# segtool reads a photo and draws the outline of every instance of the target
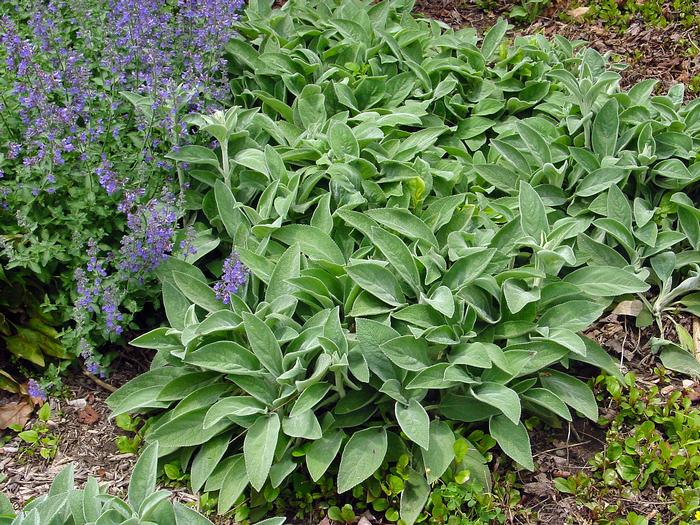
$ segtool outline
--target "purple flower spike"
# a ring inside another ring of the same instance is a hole
[[[217,299],[221,301],[225,304],[230,304],[232,295],[236,293],[240,287],[246,283],[248,275],[248,270],[240,260],[236,252],[234,252],[224,261],[223,270],[223,274],[220,281],[215,284],[214,289]]]

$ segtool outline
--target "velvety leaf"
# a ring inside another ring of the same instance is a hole
[[[435,420],[430,422],[429,437],[429,445],[427,450],[421,450],[428,483],[433,483],[443,475],[454,459],[453,446],[455,442],[455,437],[453,432],[448,425],[443,421]]]
[[[563,280],[577,286],[585,293],[596,296],[616,296],[631,293],[640,293],[648,290],[650,286],[634,274],[621,268],[601,266],[591,266],[581,268],[567,275]]]
[[[402,522],[408,525],[413,525],[423,510],[430,494],[430,488],[424,476],[415,470],[411,469],[408,474],[408,478],[405,483],[400,499],[400,514]]]
[[[505,454],[530,471],[534,471],[534,466],[529,438],[527,431],[522,423],[515,424],[504,415],[497,415],[491,417],[489,421],[489,431]]]
[[[358,431],[353,434],[344,447],[339,468],[337,480],[337,491],[342,494],[367,479],[379,469],[387,452],[387,437],[386,430],[382,427],[375,427]]]
[[[422,405],[412,397],[406,405],[397,402],[395,406],[395,412],[397,420],[403,432],[413,441],[425,450],[429,448],[430,422],[429,417]]]
[[[274,458],[274,454],[280,431],[280,420],[276,412],[258,418],[246,433],[243,446],[245,462],[245,467],[251,486],[257,490],[261,490],[268,476]]]
[[[585,416],[593,421],[597,421],[598,417],[598,409],[596,401],[592,391],[586,384],[570,375],[550,369],[540,373],[540,380],[543,386],[554,394],[567,404]]]
[[[305,457],[308,471],[313,481],[318,481],[328,468],[335,458],[341,446],[343,439],[343,435],[342,431],[337,430],[326,433],[319,439],[312,442],[307,450]]]
[[[281,375],[283,371],[282,358],[282,353],[278,341],[270,328],[261,320],[256,316],[252,314],[244,313],[244,327],[251,349],[260,362],[272,373],[277,376]]]

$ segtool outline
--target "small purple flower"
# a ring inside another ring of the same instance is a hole
[[[108,160],[106,155],[102,153],[100,165],[95,169],[95,173],[97,174],[100,184],[106,191],[108,195],[112,195],[117,192],[120,187],[120,182],[117,173],[114,171],[112,163]]]
[[[116,289],[112,286],[108,286],[103,290],[102,297],[102,311],[105,316],[105,327],[108,332],[112,332],[119,335],[124,331],[120,324],[124,317],[118,308],[118,299],[116,295]]]
[[[43,402],[47,401],[47,393],[34,379],[30,379],[28,382],[27,390],[30,397],[37,399]]]
[[[8,147],[8,151],[7,158],[9,159],[13,159],[17,158],[21,150],[21,145],[17,143],[9,143]]]
[[[248,275],[248,270],[240,260],[238,255],[235,251],[224,261],[223,268],[223,274],[220,281],[215,284],[214,289],[217,299],[223,302],[223,304],[230,304],[232,295],[236,293],[240,287],[246,283]]]

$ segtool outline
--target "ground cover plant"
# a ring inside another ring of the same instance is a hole
[[[169,153],[191,180],[195,229],[210,232],[229,256],[223,259],[203,248],[195,265],[172,257],[158,267],[168,325],[138,337],[131,344],[158,351],[151,370],[123,387],[109,401],[115,415],[143,411],[153,416],[143,437],[190,472],[192,490],[217,493],[219,513],[246,506],[252,520],[265,513],[292,475],[304,470],[315,484],[332,483],[339,494],[359,490],[370,501],[382,495],[364,489],[376,473],[400,467],[399,510],[384,517],[410,524],[420,519],[433,482],[465,480],[465,471],[487,489],[491,481],[472,429],[486,430],[502,451],[528,470],[535,467],[522,415],[536,415],[545,421],[572,420],[572,410],[597,421],[599,411],[590,388],[574,375],[576,363],[596,366],[621,380],[616,364],[595,342],[580,333],[620,300],[636,310],[638,325],[660,325],[668,313],[697,310],[700,231],[698,220],[700,102],[683,103],[682,84],[662,96],[653,96],[654,81],[643,81],[626,92],[619,89],[620,76],[602,55],[561,38],[525,37],[505,42],[506,22],[500,22],[480,40],[473,29],[452,30],[411,16],[412,1],[337,2],[292,1],[274,12],[265,2],[251,2],[227,49],[233,108],[187,118],[200,141]],[[652,345],[666,367],[697,374],[697,360],[683,347],[657,337]]]
[[[572,495],[581,506],[588,509],[600,525],[623,523],[657,524],[670,522],[686,525],[700,520],[700,485],[697,474],[697,450],[700,427],[700,414],[693,404],[697,394],[694,388],[688,389],[672,384],[668,377],[661,374],[659,384],[643,390],[635,381],[635,376],[631,373],[625,377],[624,386],[608,377],[600,377],[595,381],[602,386],[601,400],[610,399],[616,413],[612,418],[602,421],[606,425],[605,448],[590,460],[591,469],[566,478],[557,478],[554,483],[560,493]],[[647,518],[633,502],[645,499],[646,494],[657,493],[664,506],[653,516]]]

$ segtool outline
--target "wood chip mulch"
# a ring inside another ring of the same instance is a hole
[[[104,402],[109,393],[84,376],[75,374],[65,378],[68,394],[65,399],[51,399],[52,417],[48,424],[50,433],[58,438],[58,451],[52,460],[44,460],[37,453],[31,454],[25,445],[16,437],[0,448],[0,470],[7,478],[0,485],[0,490],[7,495],[15,506],[20,507],[33,498],[46,493],[54,476],[70,463],[74,464],[76,483],[81,486],[89,476],[94,477],[113,494],[125,493],[136,456],[132,454],[120,454],[115,444],[117,436],[124,434],[109,418],[109,411]],[[37,420],[32,420],[25,428],[30,428]]]

